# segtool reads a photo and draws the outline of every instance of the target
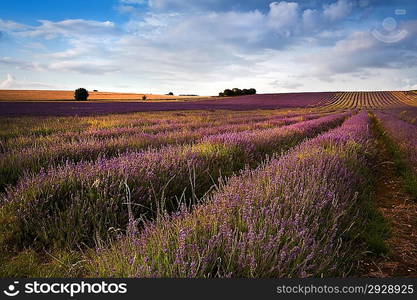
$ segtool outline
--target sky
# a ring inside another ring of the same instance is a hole
[[[177,94],[215,95],[226,88],[256,88],[259,93],[317,91],[386,90],[400,90],[417,89],[417,0],[386,1],[378,0],[327,0],[282,1],[250,0],[242,1],[204,0],[1,0],[0,5],[0,89],[72,89],[84,87],[90,90],[163,94],[170,92]]]

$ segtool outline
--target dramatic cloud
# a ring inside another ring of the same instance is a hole
[[[226,87],[235,86],[255,86],[262,92],[297,89],[302,90],[333,89],[349,82],[358,86],[358,78],[371,89],[380,84],[382,78],[398,87],[413,86],[415,82],[403,80],[415,76],[417,65],[417,27],[415,13],[409,8],[405,16],[385,15],[378,12],[382,7],[384,14],[388,7],[375,0],[330,0],[324,4],[320,1],[278,1],[256,0],[238,1],[215,0],[211,1],[195,0],[119,0],[114,9],[119,18],[108,19],[109,15],[103,15],[100,20],[76,18],[60,20],[32,20],[29,25],[10,20],[0,19],[0,45],[8,45],[0,50],[0,64],[4,72],[16,75],[34,74],[46,80],[53,78],[75,84],[91,84],[109,89],[120,87],[139,89],[151,87],[159,91],[171,90],[204,94],[213,94]],[[386,16],[393,16],[396,28],[387,26]]]

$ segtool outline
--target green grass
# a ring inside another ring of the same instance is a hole
[[[389,237],[391,233],[391,228],[390,224],[382,215],[377,208],[375,204],[375,199],[371,197],[368,201],[364,201],[362,209],[362,213],[367,221],[365,224],[364,229],[360,236],[367,246],[367,251],[372,255],[379,256],[388,254],[390,250],[389,249],[386,243],[386,241]]]
[[[83,268],[83,253],[78,251],[65,250],[56,251],[51,253],[47,252],[40,253],[31,249],[26,249],[26,250],[13,255],[12,254],[6,255],[3,252],[0,261],[0,278],[16,277],[21,278],[37,278],[35,277],[46,278],[73,277],[81,277],[85,272]]]

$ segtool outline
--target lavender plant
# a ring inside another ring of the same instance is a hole
[[[61,134],[52,138],[50,137],[45,140],[39,140],[35,146],[23,148],[17,147],[14,151],[10,151],[0,158],[0,192],[6,186],[14,183],[25,173],[35,173],[44,168],[65,163],[66,161],[74,162],[94,160],[100,157],[109,158],[128,151],[136,151],[150,147],[159,147],[171,144],[182,144],[196,142],[205,136],[225,132],[236,132],[261,128],[269,128],[297,122],[306,119],[314,119],[321,115],[312,114],[304,116],[291,117],[285,116],[261,117],[251,116],[244,118],[240,117],[236,120],[228,120],[226,125],[224,120],[218,123],[212,123],[209,128],[205,122],[198,122],[187,124],[170,122],[150,127],[153,129],[138,127],[126,127],[88,131],[76,137],[73,132]],[[251,123],[254,119],[258,122]]]
[[[405,186],[412,196],[417,199],[417,127],[411,123],[399,119],[394,115],[378,112],[376,115],[380,123],[379,125],[381,130],[383,130],[385,141],[394,158],[398,168],[405,181]]]
[[[183,195],[185,199],[201,197],[209,190],[213,183],[220,175],[227,176],[247,165],[255,166],[268,155],[286,150],[305,139],[316,135],[340,124],[349,113],[342,113],[279,128],[260,130],[255,132],[247,131],[213,137],[193,145],[167,147],[162,149],[126,154],[110,159],[100,159],[96,162],[71,163],[42,171],[39,175],[25,177],[3,197],[0,212],[0,226],[3,238],[3,244],[16,247],[34,246],[45,247],[74,247],[83,243],[91,245],[96,237],[105,238],[110,227],[125,228],[128,221],[126,205],[126,184],[129,188],[136,218],[145,215],[152,218],[159,209],[176,210],[178,206],[177,199]]]
[[[348,257],[356,251],[351,241],[356,224],[361,222],[359,217],[360,203],[366,196],[369,183],[366,175],[374,150],[367,112],[362,112],[348,120],[340,127],[301,144],[282,157],[274,159],[256,170],[249,170],[230,179],[228,183],[203,203],[190,210],[184,208],[174,216],[164,218],[158,222],[148,222],[140,234],[119,240],[108,249],[99,248],[89,263],[90,276],[151,277],[313,277],[345,275],[349,268]]]

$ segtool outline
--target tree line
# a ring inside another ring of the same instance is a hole
[[[219,93],[219,96],[222,97],[236,96],[247,95],[252,95],[256,94],[256,89],[252,88],[248,89],[244,89],[235,88],[231,89],[226,89],[222,92]]]

